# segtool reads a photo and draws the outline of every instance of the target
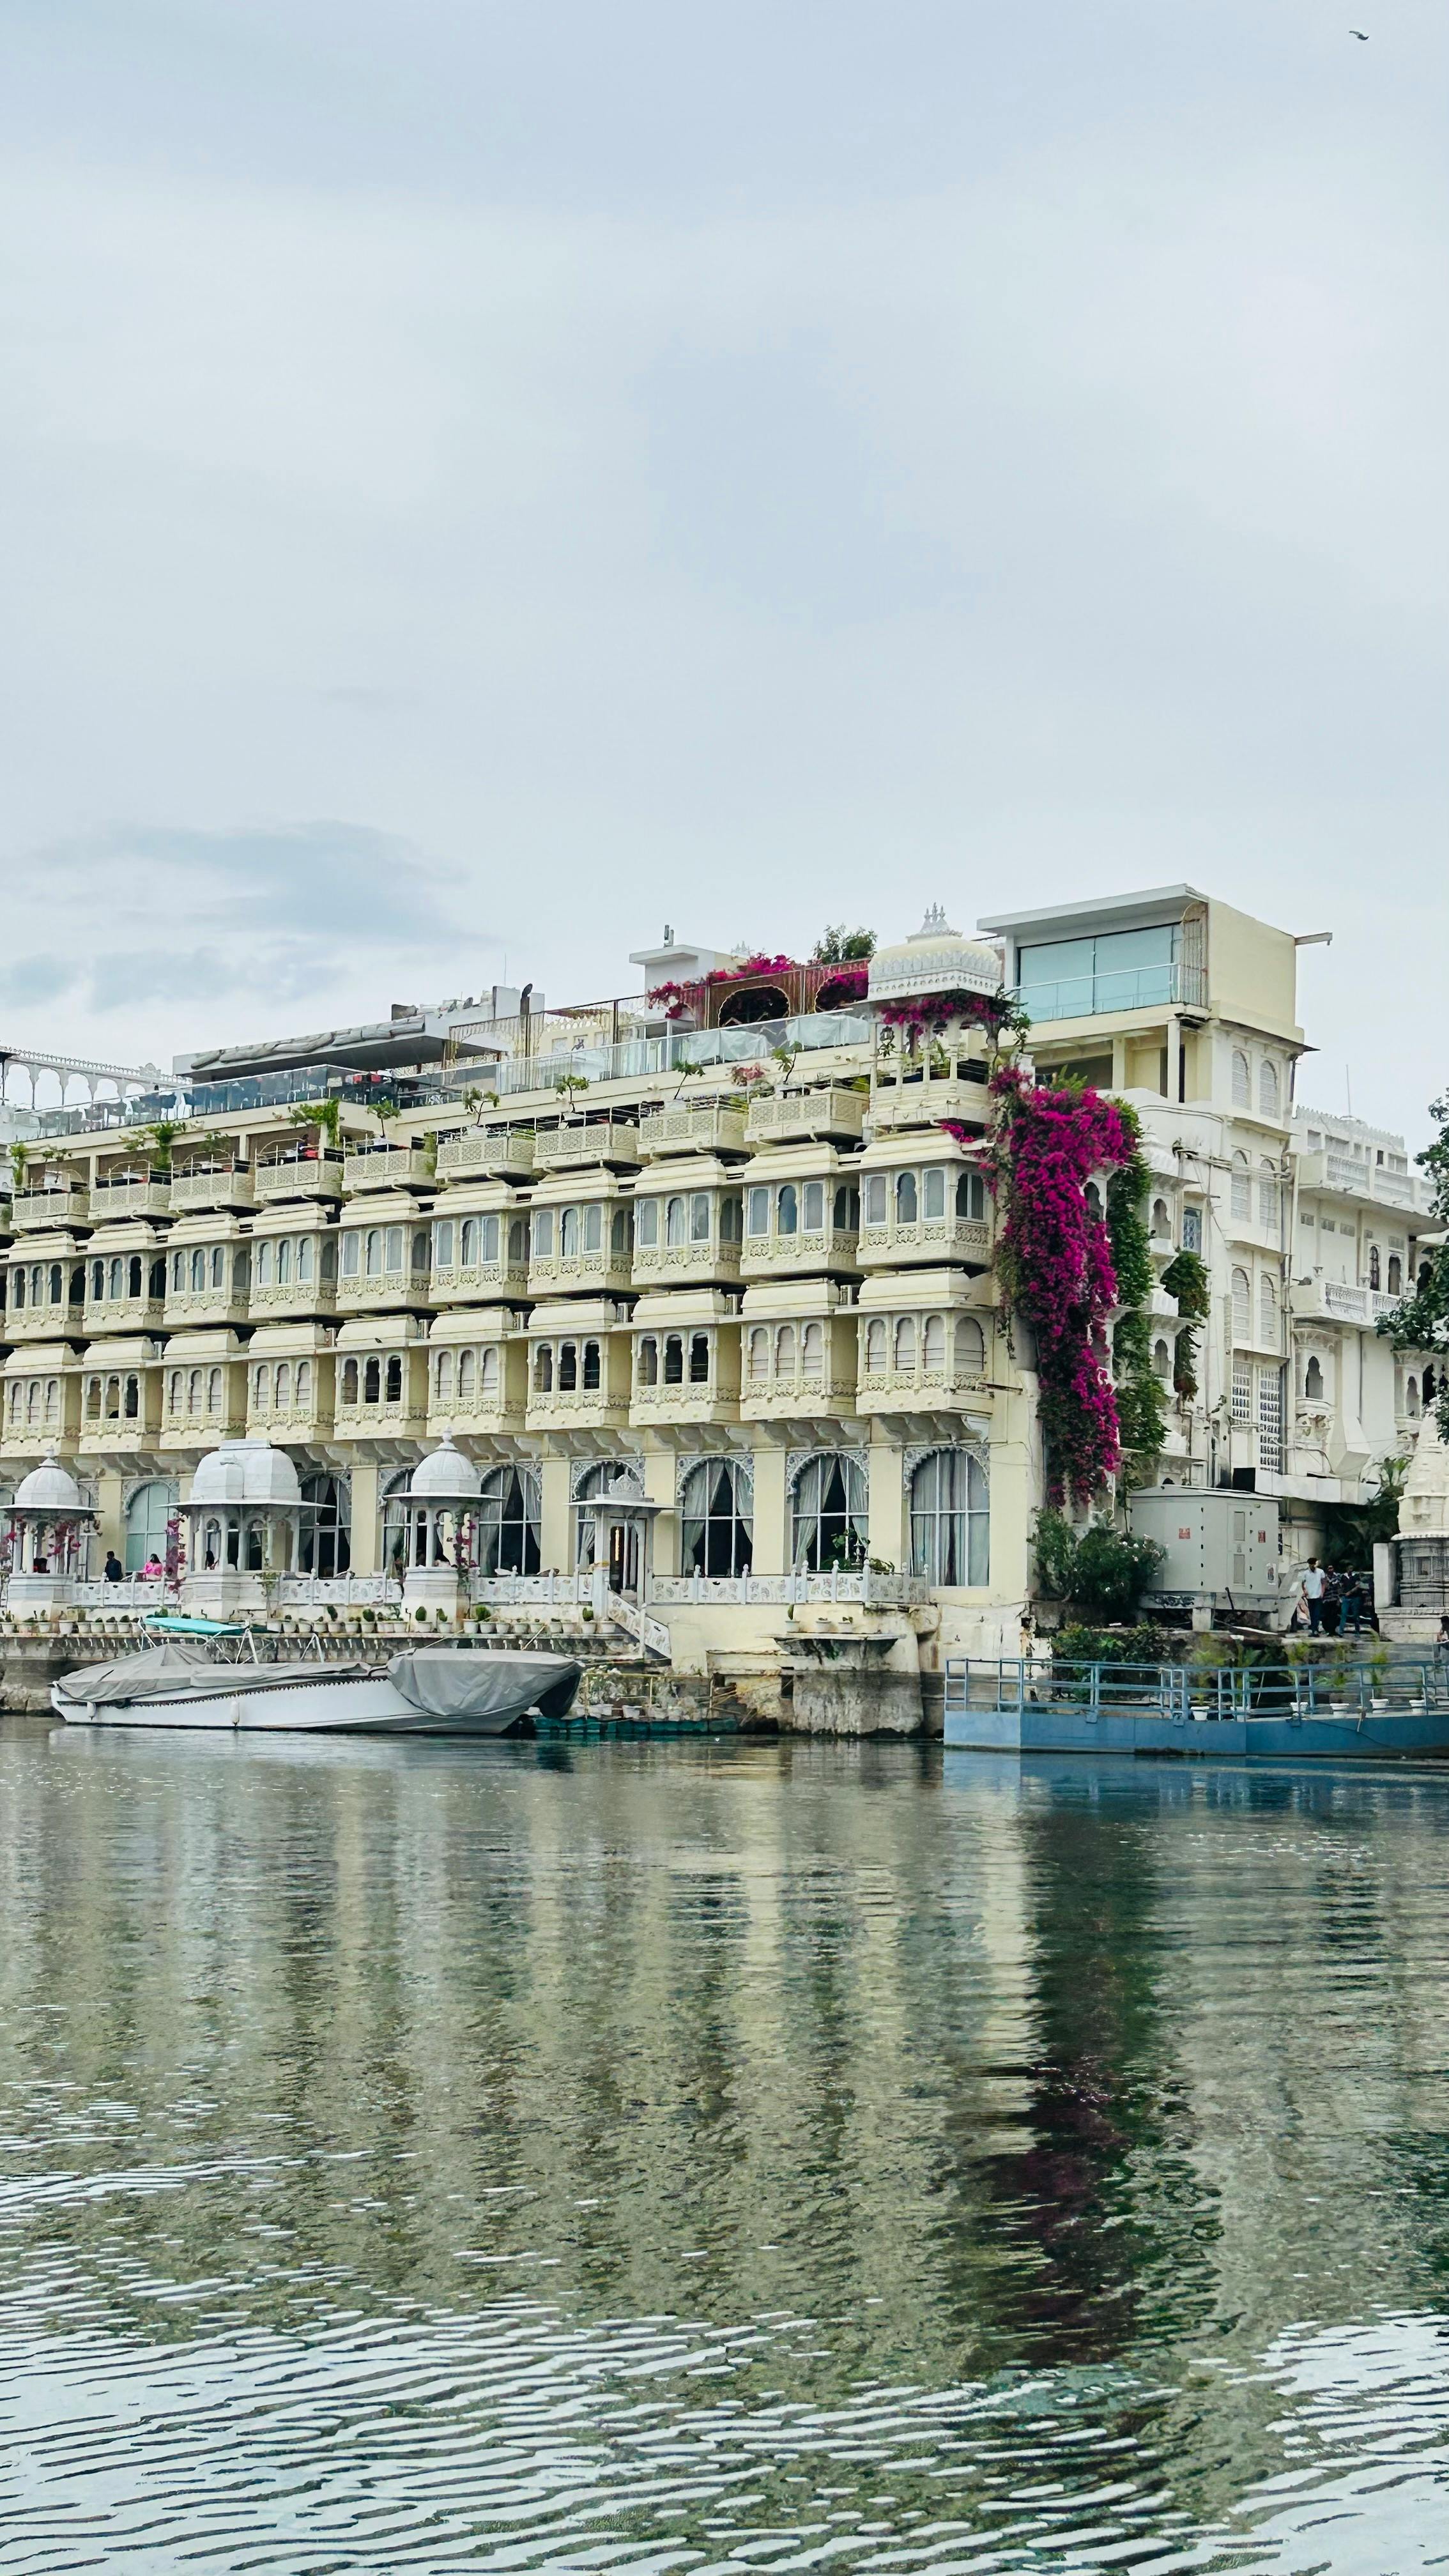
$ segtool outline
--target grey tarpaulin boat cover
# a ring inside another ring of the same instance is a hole
[[[215,1662],[201,1645],[171,1639],[141,1652],[75,1670],[52,1685],[57,1698],[77,1706],[117,1706],[230,1696],[304,1684],[312,1685],[382,1678],[382,1666],[364,1661]],[[396,1654],[386,1665],[386,1676],[407,1707],[441,1720],[498,1717],[501,1726],[535,1707],[547,1716],[563,1716],[571,1705],[582,1670],[576,1660],[555,1655],[436,1647]]]
[[[213,1661],[202,1647],[170,1638],[159,1645],[110,1661],[79,1668],[60,1678],[53,1687],[57,1696],[78,1705],[113,1706],[190,1698],[232,1696],[239,1690],[275,1688],[301,1681],[354,1680],[366,1677],[378,1668],[362,1661],[320,1663],[316,1661],[260,1664]]]
[[[582,1666],[570,1657],[495,1650],[463,1651],[437,1646],[398,1654],[387,1665],[389,1680],[408,1704],[422,1713],[444,1720],[460,1718],[482,1719],[495,1712],[509,1719],[535,1707],[548,1717],[565,1715],[577,1690]]]

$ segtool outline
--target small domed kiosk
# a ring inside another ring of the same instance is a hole
[[[76,1583],[85,1579],[87,1542],[96,1516],[73,1475],[51,1454],[19,1484],[8,1512],[11,1565],[6,1604],[14,1617],[71,1605]]]
[[[984,1124],[989,1059],[1006,1007],[1001,956],[994,946],[967,938],[951,926],[938,904],[929,908],[919,930],[903,941],[877,950],[870,963],[867,1000],[875,1023],[872,1120],[877,1135],[952,1122]]]
[[[1379,1601],[1380,1624],[1385,1634],[1404,1643],[1433,1643],[1438,1637],[1441,1620],[1449,1609],[1449,1448],[1440,1436],[1432,1413],[1423,1422],[1400,1502],[1399,1535],[1375,1553],[1376,1592],[1381,1590],[1380,1573],[1392,1562],[1394,1602],[1388,1609]]]
[[[406,1489],[393,1498],[405,1508],[406,1545],[403,1572],[404,1608],[456,1610],[463,1578],[471,1563],[473,1531],[481,1492],[481,1471],[447,1437],[418,1464]]]
[[[183,1596],[186,1609],[215,1618],[264,1610],[273,1581],[296,1568],[302,1499],[296,1468],[288,1453],[263,1440],[242,1439],[225,1442],[201,1459],[182,1510],[187,1526],[187,1572]]]

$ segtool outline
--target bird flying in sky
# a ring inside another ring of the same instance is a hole
[[[1369,41],[1368,37],[1366,33],[1355,28],[1350,28],[1349,33],[1360,41]]]

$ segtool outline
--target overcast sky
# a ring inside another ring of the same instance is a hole
[[[660,933],[797,950],[840,917],[897,936],[936,898],[955,918],[1185,878],[1295,930],[1336,933],[1302,958],[1303,1097],[1343,1105],[1414,1133],[1449,1073],[1444,1041],[1449,11],[1440,0],[992,0],[577,0],[0,0],[0,507],[3,543],[0,1038],[131,1060],[354,1018],[528,976],[559,1002],[630,987],[627,951]]]

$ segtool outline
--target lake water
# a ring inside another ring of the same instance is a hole
[[[0,2569],[34,2571],[765,2570],[1424,2570],[1449,2565],[1449,1778],[995,1761],[923,1751],[746,1743],[487,1747],[97,1738],[12,1719],[0,1736]]]

